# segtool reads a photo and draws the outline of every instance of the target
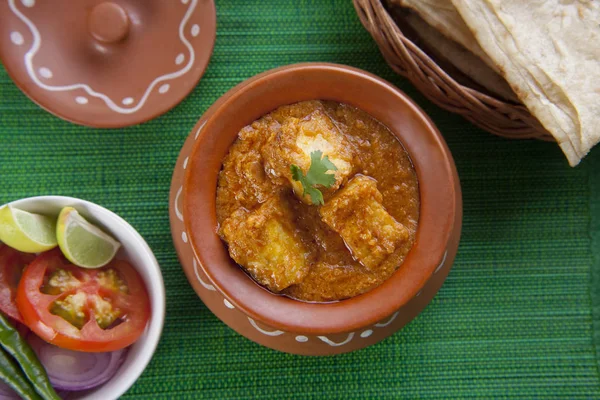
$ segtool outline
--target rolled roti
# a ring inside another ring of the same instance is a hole
[[[404,17],[404,21],[414,30],[415,34],[427,49],[430,52],[441,61],[445,61],[456,68],[462,74],[494,95],[506,100],[517,103],[520,101],[514,93],[503,77],[493,70],[478,57],[454,41],[445,36],[424,21],[420,16],[415,13],[410,13]],[[460,80],[458,76],[453,76],[454,79]],[[461,83],[470,86],[469,84],[461,81]],[[452,75],[451,71],[445,71]]]
[[[448,38],[458,43],[481,59],[491,68],[498,72],[496,65],[488,56],[480,46],[467,25],[465,23],[450,0],[390,0],[390,3],[411,9],[415,12],[425,21]]]
[[[516,94],[532,113],[556,139],[572,167],[577,165],[593,146],[600,141],[600,1],[595,0],[487,0],[451,0],[481,46],[495,63]]]

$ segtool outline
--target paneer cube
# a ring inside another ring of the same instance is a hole
[[[274,135],[263,149],[262,154],[265,161],[265,170],[273,177],[282,177],[288,180],[297,196],[306,203],[310,203],[310,197],[302,195],[304,191],[300,182],[293,180],[290,168],[292,164],[297,165],[305,174],[311,166],[311,152],[320,151],[336,166],[337,171],[327,172],[335,175],[335,182],[329,190],[335,192],[348,178],[353,170],[353,152],[352,147],[344,135],[340,132],[331,119],[322,108],[318,108],[303,119],[291,117],[287,118],[282,124],[278,133]]]
[[[293,215],[284,199],[279,196],[274,196],[261,205],[258,209],[251,211],[241,208],[236,211],[222,223],[219,233],[224,240],[228,242],[230,254],[234,260],[248,271],[256,281],[273,291],[278,292],[294,284],[300,283],[309,271],[308,253],[293,225]]]
[[[354,257],[369,270],[374,270],[403,243],[408,240],[410,234],[407,228],[396,220],[387,212],[382,204],[382,196],[374,179],[361,175],[357,175],[320,208],[320,214],[323,221],[342,237]]]

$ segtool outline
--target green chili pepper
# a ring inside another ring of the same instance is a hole
[[[4,316],[0,314],[0,346],[16,360],[20,365],[25,375],[29,380],[39,395],[45,399],[56,400],[61,400],[51,385],[45,370],[30,346],[7,320]]]
[[[22,371],[16,364],[12,358],[2,349],[0,347],[0,378],[14,390],[20,396],[24,399],[38,400],[42,399],[37,393],[24,375]]]

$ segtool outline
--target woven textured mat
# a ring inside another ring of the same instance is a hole
[[[46,194],[70,195],[90,200],[117,212],[141,232],[156,254],[163,271],[167,292],[167,317],[161,344],[148,368],[124,399],[227,398],[454,398],[600,398],[600,381],[597,345],[600,341],[600,150],[593,151],[577,168],[571,169],[555,144],[532,141],[508,141],[491,135],[427,102],[409,83],[389,70],[369,35],[362,29],[349,0],[324,1],[280,0],[217,0],[218,32],[214,55],[202,82],[184,102],[163,117],[139,126],[116,130],[98,130],[72,125],[48,114],[23,96],[0,66],[0,204],[23,197]],[[181,144],[201,114],[222,94],[236,84],[257,73],[278,66],[301,61],[326,61],[354,65],[388,79],[415,99],[432,117],[449,143],[461,177],[464,199],[463,237],[455,265],[439,294],[421,315],[401,331],[376,346],[350,354],[325,358],[308,358],[280,353],[261,347],[236,334],[212,315],[194,293],[180,268],[169,234],[168,195],[171,173]]]

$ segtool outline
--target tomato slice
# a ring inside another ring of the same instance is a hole
[[[35,257],[34,255],[20,252],[7,246],[0,244],[0,309],[4,314],[13,319],[22,323],[23,320],[18,310],[15,300],[19,283],[24,267],[32,261]]]
[[[114,351],[129,346],[137,340],[144,330],[150,315],[150,305],[148,295],[140,275],[128,262],[115,260],[105,267],[98,269],[85,269],[74,266],[65,259],[58,248],[40,255],[31,263],[25,269],[17,291],[17,306],[23,317],[24,323],[41,338],[57,346],[77,351],[96,352]]]

